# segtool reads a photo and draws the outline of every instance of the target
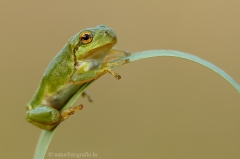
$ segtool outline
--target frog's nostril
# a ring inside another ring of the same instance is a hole
[[[108,32],[106,31],[103,32],[106,34],[108,34]]]

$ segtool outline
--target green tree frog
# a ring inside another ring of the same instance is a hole
[[[66,119],[76,111],[82,109],[82,105],[74,107],[70,107],[64,110],[60,110],[81,87],[85,83],[98,78],[107,72],[114,76],[116,79],[120,79],[120,75],[112,71],[112,68],[122,65],[129,62],[129,60],[118,60],[119,58],[130,55],[129,53],[121,50],[113,49],[111,48],[117,43],[117,38],[113,30],[102,25],[100,25],[94,28],[88,28],[79,32],[70,38],[68,42],[53,59],[48,66],[45,71],[38,87],[38,88],[33,97],[27,106],[26,119],[29,122],[42,129],[50,130]]]

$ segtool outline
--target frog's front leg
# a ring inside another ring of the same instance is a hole
[[[52,107],[48,106],[47,106],[42,105],[38,106],[33,109],[27,111],[26,114],[26,120],[31,123],[38,127],[46,130],[50,130],[57,126],[58,124],[66,119],[71,115],[75,113],[75,111],[80,110],[83,108],[83,105],[80,105],[76,107],[70,107],[60,112],[56,109]]]
[[[119,79],[122,77],[113,71],[111,70],[114,68],[120,66],[124,64],[129,63],[129,59],[124,59],[126,60],[122,60],[114,62],[107,63],[100,67],[101,68],[96,68],[91,70],[87,70],[79,69],[73,74],[72,79],[74,84],[81,84],[94,80],[98,78],[104,74],[106,73],[110,73],[112,75],[117,79]],[[84,67],[83,65],[82,67]],[[87,66],[87,63],[86,64]]]
[[[123,50],[121,50],[116,48],[112,48],[105,57],[102,63],[101,62],[101,66],[106,64],[107,63],[111,62],[116,61],[124,57],[130,56],[132,54],[127,51]]]

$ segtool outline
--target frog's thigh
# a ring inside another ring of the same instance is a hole
[[[31,122],[32,123],[34,122],[44,124],[52,124],[59,123],[61,119],[61,115],[59,111],[56,109],[52,107],[48,106],[39,106],[31,110],[28,110],[26,113],[26,117],[27,121]]]

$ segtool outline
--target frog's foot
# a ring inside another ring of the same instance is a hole
[[[109,73],[117,79],[119,79],[117,80],[121,79],[121,76],[113,71],[112,72],[112,68],[110,67],[105,67],[103,68],[98,72],[99,76],[100,76],[108,72]]]
[[[70,115],[74,114],[77,110],[79,110],[83,109],[83,105],[78,105],[80,106],[73,107],[69,107],[66,109],[62,111],[61,112],[61,122],[67,119]]]
[[[118,67],[125,64],[130,62],[130,60],[128,59],[123,59],[125,60],[120,60],[115,62],[111,62],[106,64],[108,66],[106,67],[110,67],[113,68]]]
[[[85,91],[83,91],[81,95],[83,97],[87,97],[89,102],[93,102],[93,100],[89,94]]]
[[[104,66],[102,70],[100,70],[102,73],[103,74],[107,72],[114,76],[115,78],[119,80],[120,78],[121,80],[121,76],[116,73],[113,71],[112,70],[112,69],[120,66],[130,62],[130,60],[128,59],[124,59],[126,60],[122,60],[115,62],[108,63]]]

